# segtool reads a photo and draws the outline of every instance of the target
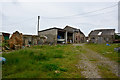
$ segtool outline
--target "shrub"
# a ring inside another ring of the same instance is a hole
[[[8,41],[4,41],[3,43],[2,41],[2,45],[1,43],[2,47],[8,46]]]

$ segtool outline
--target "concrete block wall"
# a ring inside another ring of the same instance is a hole
[[[101,36],[102,38],[101,43],[108,43],[106,42],[110,43],[113,43],[114,38],[113,37],[115,36]],[[93,36],[88,37],[90,38],[90,42],[99,43],[99,39],[98,36]],[[94,37],[96,39],[92,40],[93,37]],[[107,39],[108,39],[108,40],[107,41]]]
[[[56,29],[53,29],[44,31],[38,33],[39,36],[46,36],[47,38],[46,43],[50,43],[57,44],[57,36],[58,32],[57,34],[58,30]]]

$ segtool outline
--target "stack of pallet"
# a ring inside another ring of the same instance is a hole
[[[9,40],[9,45],[11,49],[16,49],[14,50],[21,48],[22,48],[23,42],[23,37],[22,33],[20,33],[17,31],[13,33]]]

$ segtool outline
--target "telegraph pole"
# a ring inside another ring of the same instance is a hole
[[[39,26],[40,16],[38,16],[38,25],[37,28],[38,26],[37,31],[39,34]]]

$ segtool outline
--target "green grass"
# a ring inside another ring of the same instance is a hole
[[[75,53],[81,53],[81,47],[75,47],[71,45],[58,45],[54,46],[44,45],[42,46],[34,46],[30,48],[27,48],[15,51],[8,53],[3,53],[3,55],[2,56],[6,58],[7,61],[6,62],[4,65],[1,66],[3,67],[2,70],[3,70],[2,75],[3,78],[78,78],[85,77],[81,75],[81,70],[76,67],[75,65],[78,63],[79,59],[80,58],[76,58],[78,54]]]
[[[119,78],[117,76],[110,71],[110,69],[108,69],[108,66],[104,67],[106,66],[98,65],[98,67],[100,70],[100,75],[105,78]]]
[[[119,56],[118,53],[114,51],[114,48],[118,47],[120,44],[110,44],[110,46],[106,46],[106,44],[86,44],[85,47],[91,49],[96,52],[97,52],[106,57],[110,58],[110,59],[115,61],[118,62],[119,62],[119,59],[117,58],[120,58],[120,54]]]

